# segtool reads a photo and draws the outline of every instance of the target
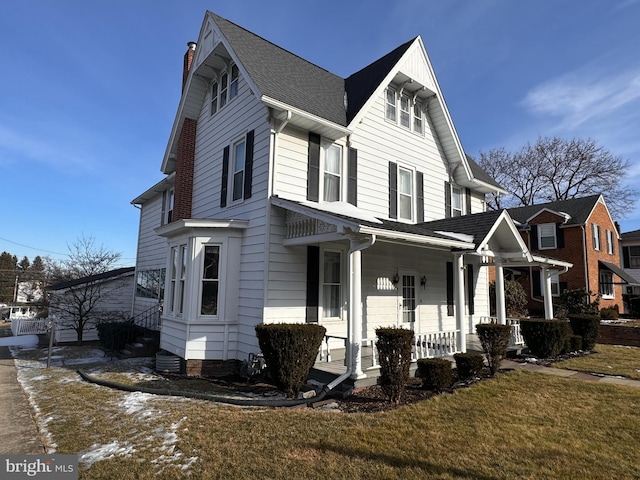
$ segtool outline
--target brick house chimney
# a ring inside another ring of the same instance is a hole
[[[188,48],[184,56],[183,70],[182,91],[184,91],[184,89],[188,75],[193,59],[194,54],[197,44],[191,41],[187,43]]]
[[[191,218],[193,187],[193,180],[195,156],[195,144],[196,138],[197,120],[189,118],[185,118],[179,136],[176,163],[176,171],[174,191],[174,205],[173,220],[186,219]],[[196,42],[189,42],[187,51],[184,56],[183,77],[182,89],[184,94],[184,89],[186,81],[193,59],[196,46]]]

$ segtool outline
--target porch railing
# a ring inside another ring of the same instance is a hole
[[[506,318],[506,324],[511,326],[510,346],[523,345],[525,344],[524,340],[521,333],[520,320],[516,318]],[[481,316],[479,323],[498,323],[497,317],[493,317]]]
[[[413,361],[423,358],[444,357],[459,352],[458,344],[459,330],[453,330],[449,331],[441,331],[422,334],[415,334],[412,346],[412,359]],[[320,348],[319,357],[320,361],[325,362],[332,362],[332,357],[331,350],[333,345],[333,349],[342,349],[347,350],[347,340],[345,337],[326,335]],[[379,367],[378,354],[376,346],[375,346],[377,338],[363,338],[361,344],[363,356],[363,368],[367,369]],[[339,346],[334,346],[337,342]]]
[[[47,318],[11,318],[11,331],[14,336],[23,335],[46,334],[48,329],[49,321]]]

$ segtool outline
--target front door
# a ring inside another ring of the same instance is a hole
[[[415,330],[414,326],[416,321],[417,293],[416,285],[417,275],[415,272],[403,272],[399,272],[400,276],[399,301],[399,322],[401,327],[406,329]]]

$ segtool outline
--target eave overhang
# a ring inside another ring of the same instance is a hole
[[[249,223],[247,220],[223,219],[218,220],[210,219],[181,219],[154,229],[155,233],[160,236],[169,238],[186,234],[195,234],[204,233],[208,230],[230,229],[243,230],[247,228]]]

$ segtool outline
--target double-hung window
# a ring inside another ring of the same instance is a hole
[[[187,257],[188,253],[186,243],[172,247],[170,253],[171,257],[170,272],[169,297],[169,311],[174,315],[182,314],[184,310],[184,301],[185,287],[187,272]]]
[[[218,82],[214,82],[211,87],[211,115],[215,114],[218,110],[218,102],[219,90],[219,86]]]
[[[553,223],[544,224],[538,225],[537,232],[538,230],[538,243],[539,249],[552,249],[557,248],[556,235],[556,225]]]
[[[413,171],[399,166],[398,171],[398,206],[399,204],[398,214],[399,218],[405,220],[413,220],[414,188]]]
[[[222,74],[220,81],[220,108],[224,107],[227,103],[228,99],[227,100],[228,82],[228,75],[226,72]]]
[[[630,246],[629,248],[628,246],[629,252],[629,264],[630,268],[640,268],[640,246]]]
[[[386,119],[391,121],[396,122],[397,116],[396,94],[395,90],[389,87],[385,92],[385,115]]]
[[[605,270],[601,270],[599,274],[600,288],[599,290],[602,296],[610,298],[614,297],[613,280],[613,275],[611,271]]]
[[[220,246],[214,245],[205,245],[202,252],[203,258],[202,267],[201,290],[201,299],[200,314],[210,316],[218,316],[219,274]]]
[[[423,126],[423,122],[422,103],[416,102],[413,107],[413,131],[421,135],[425,134],[424,133]]]
[[[451,185],[451,209],[452,209],[451,213],[452,217],[459,217],[463,215],[463,199],[462,188]]]
[[[342,149],[339,145],[333,144],[324,149],[323,183],[323,192],[322,196],[324,202],[341,201],[343,163],[342,158]]]
[[[599,250],[601,249],[600,236],[600,229],[599,225],[595,224],[591,224],[592,226],[592,243],[594,250]]]
[[[322,288],[322,318],[341,318],[341,298],[342,294],[341,277],[341,252],[337,251],[325,250],[323,255]]]
[[[212,83],[211,88],[211,99],[210,107],[211,115],[215,114],[218,110],[222,109],[225,105],[238,96],[239,88],[239,69],[234,63],[229,69],[221,74],[217,80]]]
[[[244,139],[234,144],[233,148],[232,175],[232,200],[235,201],[243,198],[244,177],[245,171],[246,149],[246,142]]]
[[[411,102],[410,98],[406,95],[402,95],[400,99],[400,124],[404,127],[410,129],[411,127],[411,105],[410,107]]]
[[[610,230],[606,230],[606,243],[607,253],[613,256],[614,252],[614,245],[613,232]]]
[[[161,226],[172,222],[173,211],[174,207],[174,189],[172,188],[163,192],[162,205],[162,211]]]
[[[238,67],[234,64],[231,68],[231,80],[229,88],[229,98],[230,100],[234,98],[238,95],[238,82],[239,72]]]

